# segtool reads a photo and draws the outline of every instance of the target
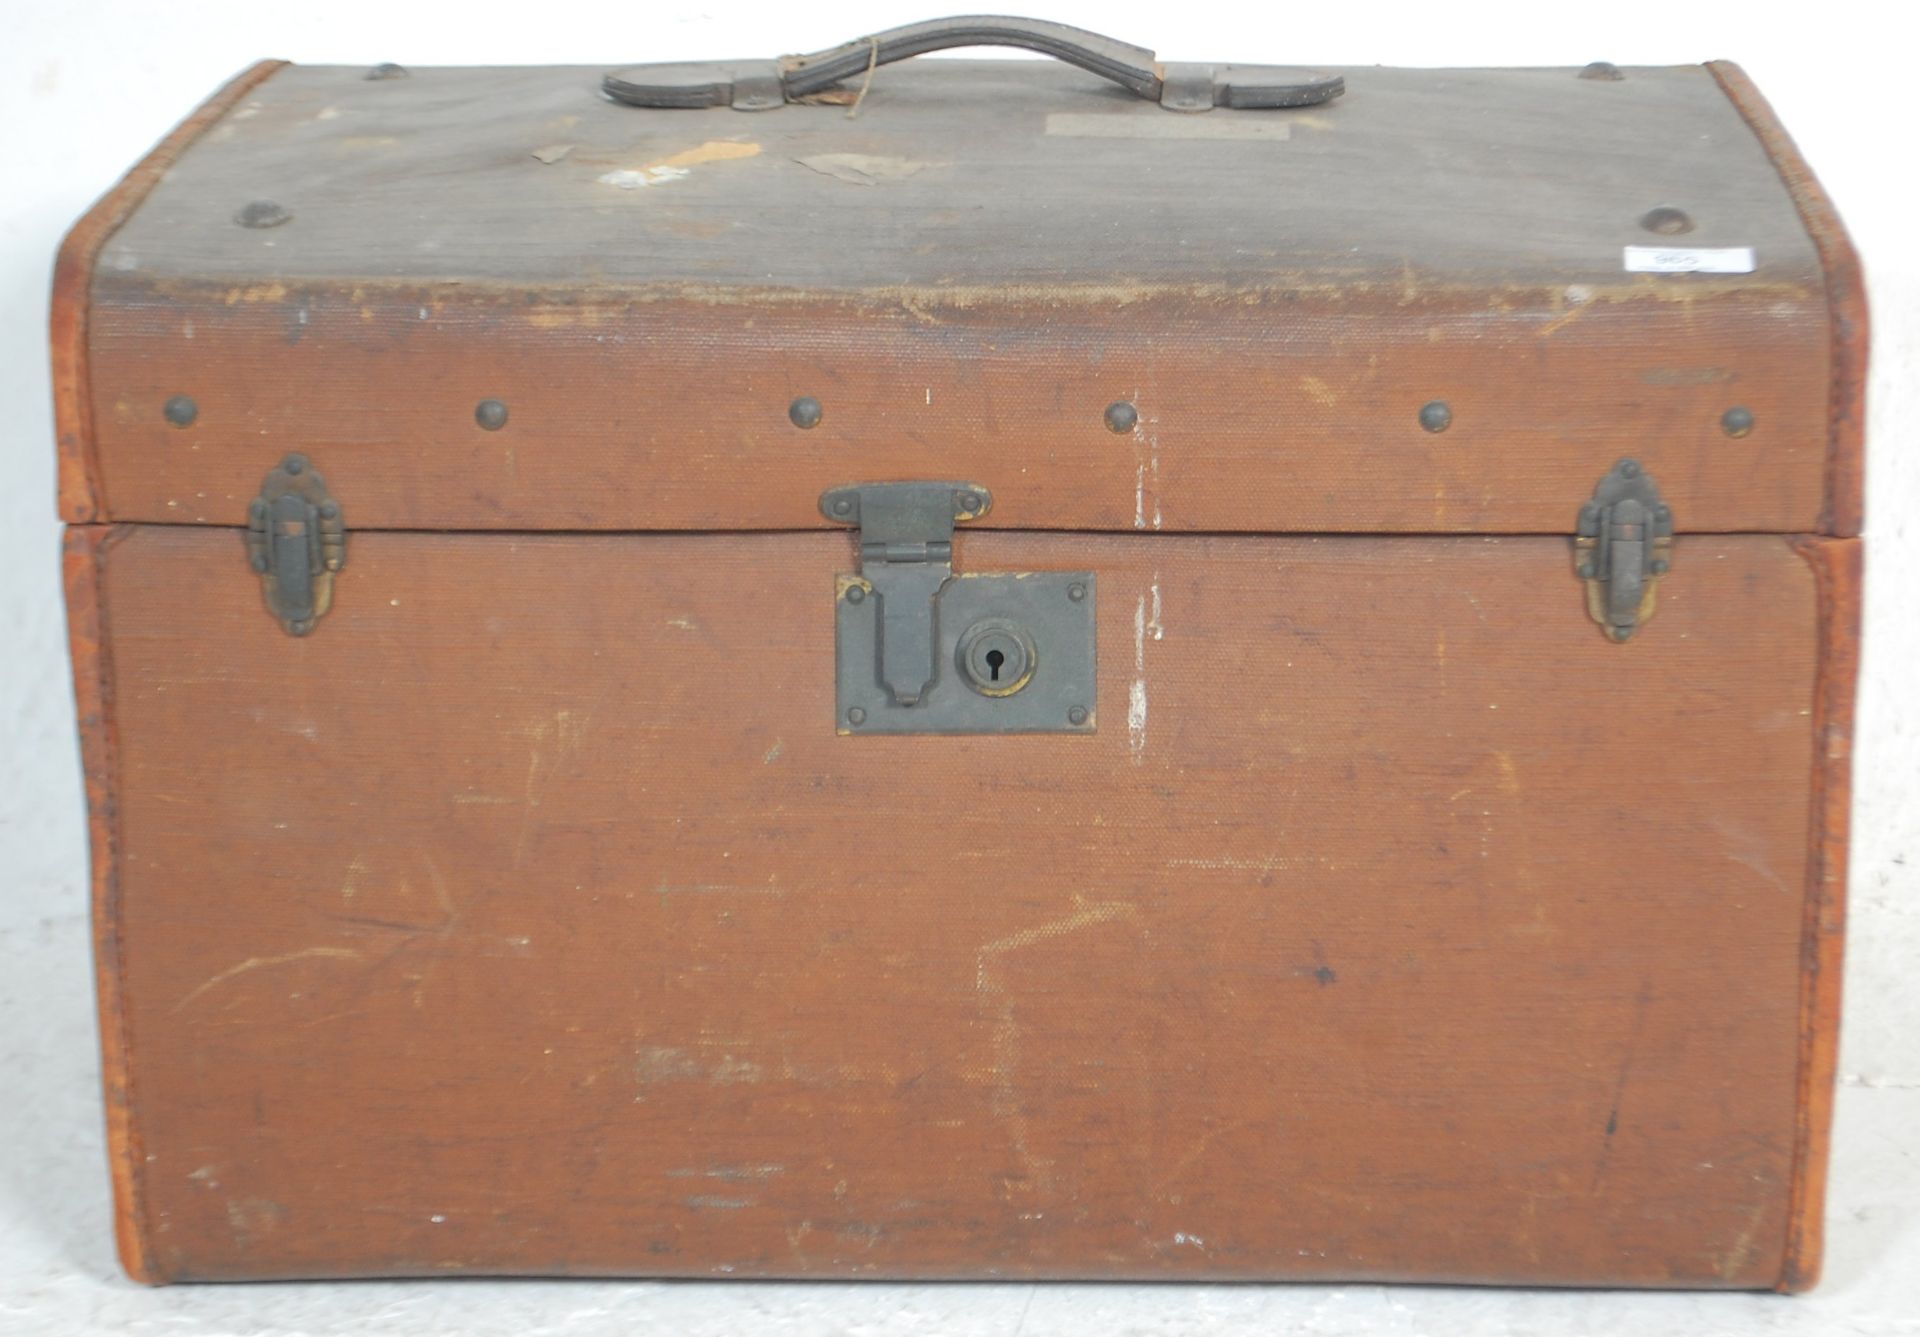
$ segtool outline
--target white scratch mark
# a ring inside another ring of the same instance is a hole
[[[316,946],[277,956],[250,958],[215,975],[188,993],[173,1007],[172,1012],[177,1013],[207,992],[238,976],[258,969],[281,965],[312,958],[359,958],[359,951],[346,948]]]
[[[524,866],[537,820],[537,814],[546,786],[563,761],[579,751],[587,736],[587,728],[593,714],[592,708],[577,714],[571,710],[559,709],[550,724],[543,720],[535,724],[527,733],[531,739],[527,777],[523,799],[524,811],[513,862],[515,868]],[[555,744],[552,757],[543,757],[541,744],[551,738]]]
[[[1228,857],[1171,859],[1166,861],[1167,868],[1194,868],[1214,871],[1248,871],[1268,875],[1279,869],[1293,867],[1293,862],[1278,854],[1274,854],[1262,859]]]
[[[1139,414],[1133,433],[1137,463],[1135,528],[1146,528],[1149,521],[1147,501],[1151,500],[1150,524],[1154,530],[1162,529],[1162,514],[1160,496],[1160,455],[1157,434],[1157,415]],[[1137,388],[1130,398],[1136,403],[1139,398]]]
[[[1077,909],[1062,918],[1015,931],[979,947],[976,962],[976,991],[984,999],[995,999],[998,1013],[993,1038],[993,1112],[1006,1125],[1014,1153],[1042,1193],[1051,1192],[1051,1160],[1036,1157],[1029,1146],[1027,1114],[1013,1083],[1019,1050],[1020,1028],[1014,1013],[1014,1000],[998,970],[1006,954],[1099,924],[1135,916],[1135,905],[1121,900],[1083,904],[1076,898]]]
[[[1147,689],[1145,675],[1146,646],[1149,639],[1160,640],[1165,632],[1160,621],[1160,595],[1156,571],[1149,593],[1141,595],[1137,602],[1135,621],[1135,678],[1129,689],[1128,722],[1130,752],[1133,763],[1138,765],[1143,763],[1146,740],[1147,711]]]

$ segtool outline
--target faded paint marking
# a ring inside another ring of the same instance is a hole
[[[215,975],[185,995],[170,1011],[177,1013],[209,991],[241,975],[260,969],[282,965],[306,959],[343,959],[358,958],[361,954],[354,949],[322,946],[316,946],[277,956],[250,958]]]

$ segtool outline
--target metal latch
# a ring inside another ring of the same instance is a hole
[[[1654,614],[1658,579],[1669,571],[1674,530],[1672,515],[1653,480],[1634,459],[1623,459],[1604,477],[1578,515],[1574,552],[1576,574],[1585,581],[1589,614],[1611,640],[1623,642]]]
[[[992,504],[987,489],[968,483],[910,482],[854,485],[828,490],[819,501],[828,520],[858,526],[860,571],[836,577],[836,703],[841,733],[919,733],[1092,732],[1095,728],[1095,579],[1091,572],[953,573],[954,524],[986,515]]]
[[[340,505],[327,491],[323,480],[304,455],[290,454],[266,477],[260,496],[250,504],[247,543],[250,565],[261,577],[267,606],[289,634],[304,637],[330,608],[334,576],[345,564],[346,535]]]

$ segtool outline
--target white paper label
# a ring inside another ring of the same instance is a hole
[[[1721,274],[1752,273],[1757,265],[1753,247],[1709,248],[1626,246],[1624,250],[1624,267],[1627,272],[1646,273],[1712,273]]]

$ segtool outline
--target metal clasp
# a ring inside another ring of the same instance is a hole
[[[261,575],[266,605],[290,635],[306,636],[330,607],[334,574],[345,565],[346,534],[340,505],[327,491],[323,480],[302,454],[290,454],[265,479],[260,496],[250,504],[247,540],[251,568]]]
[[[831,520],[858,525],[862,583],[878,601],[880,680],[897,706],[917,704],[936,675],[934,659],[934,597],[952,575],[951,554],[955,522],[985,515],[992,501],[987,489],[966,483],[900,483],[860,485],[831,489],[820,498],[821,512]]]
[[[823,493],[819,510],[831,521],[859,526],[860,570],[836,577],[836,705],[841,733],[922,733],[1093,732],[1095,580],[1091,572],[954,573],[952,564],[954,526],[987,514],[992,500],[986,488],[967,483],[905,482],[845,486]]]
[[[1674,531],[1672,515],[1653,480],[1634,459],[1623,459],[1604,477],[1578,515],[1574,552],[1575,573],[1586,583],[1589,614],[1611,640],[1623,643],[1654,614],[1658,580],[1669,571]]]

